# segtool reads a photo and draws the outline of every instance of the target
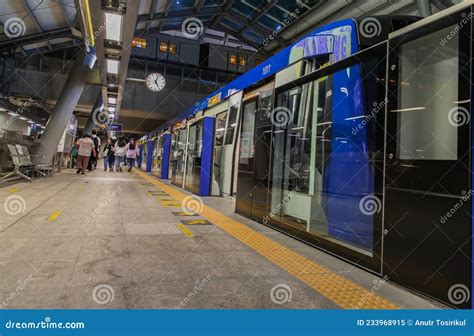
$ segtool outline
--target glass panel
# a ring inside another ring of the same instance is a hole
[[[197,124],[190,126],[189,131],[187,147],[187,157],[186,172],[185,183],[188,188],[192,189],[193,184],[194,168],[195,159],[197,156],[196,135],[197,137]]]
[[[385,69],[384,55],[377,55],[360,65],[355,65],[301,86],[279,94],[277,98],[277,106],[288,115],[288,123],[274,125],[273,140],[273,166],[270,217],[276,220],[332,242],[365,254],[372,254],[375,225],[381,221],[378,213],[381,209],[382,199],[384,127],[385,121],[385,87],[384,83]],[[376,205],[376,212],[363,211],[360,204],[368,198]]]
[[[458,54],[459,46],[459,34],[454,34],[451,39],[445,39],[457,27],[449,27],[405,44],[400,48],[399,75],[399,96],[397,109],[390,112],[398,114],[397,137],[397,158],[403,160],[457,160],[458,130],[456,126],[457,122],[469,117],[468,112],[458,105],[459,58]],[[443,45],[439,44],[443,39],[447,41]]]
[[[229,113],[228,124],[225,136],[225,145],[228,145],[233,143],[235,130],[237,123],[238,105],[233,105],[235,106],[231,106]]]
[[[255,125],[255,121],[256,101],[248,103],[244,106],[243,115],[243,119],[242,130],[240,138],[240,163],[244,164],[248,164],[250,159],[254,157],[254,144],[253,144]]]

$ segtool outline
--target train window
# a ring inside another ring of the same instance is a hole
[[[226,131],[225,138],[225,145],[228,145],[233,143],[235,130],[237,124],[238,106],[239,105],[235,105],[231,107],[229,111],[228,124]]]
[[[246,56],[242,55],[240,55],[239,58],[239,65],[241,66],[245,66],[247,62]]]
[[[254,157],[254,137],[255,123],[256,101],[245,104],[243,111],[242,128],[240,139],[240,162],[246,164],[247,164],[249,159]]]
[[[172,54],[177,54],[177,44],[173,43],[170,43],[169,46],[169,53]]]
[[[237,60],[238,58],[236,54],[230,54],[229,59],[229,63],[232,65],[237,65]]]
[[[160,52],[165,53],[168,51],[168,43],[166,42],[162,42],[164,41],[160,42],[159,48]]]
[[[454,35],[442,46],[440,42],[457,27],[449,27],[405,44],[400,48],[398,72],[399,89],[398,106],[390,112],[397,113],[397,158],[403,160],[457,160],[458,147],[458,130],[456,126],[457,118],[469,117],[467,110],[462,107],[458,96],[459,68],[459,34]]]
[[[223,113],[219,113],[216,117],[216,121],[215,142],[215,146],[222,146],[223,144],[225,128],[225,125],[227,117],[227,112],[221,112]]]

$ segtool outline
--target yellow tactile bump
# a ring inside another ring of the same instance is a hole
[[[258,232],[235,220],[222,214],[215,210],[204,205],[200,215],[245,244],[275,264],[288,272],[341,307],[349,309],[398,309],[397,305],[378,295],[374,291],[368,290],[346,278],[276,242]],[[182,201],[187,195],[143,173],[138,172],[139,175],[156,186],[160,188],[179,201]]]

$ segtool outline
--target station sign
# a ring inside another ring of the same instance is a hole
[[[109,126],[109,130],[112,131],[118,132],[122,132],[122,124],[110,124]]]

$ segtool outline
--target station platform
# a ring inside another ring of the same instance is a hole
[[[184,309],[211,308],[237,308],[386,309],[440,308],[441,307],[389,282],[284,234],[234,213],[234,200],[214,197],[205,197],[199,214],[183,213],[182,202],[191,194],[139,171],[116,173],[97,170],[82,176],[76,175],[74,170],[65,170],[51,178],[28,183],[18,183],[0,189],[1,212],[0,248],[0,307],[5,308],[88,308],[96,309],[147,308]]]

